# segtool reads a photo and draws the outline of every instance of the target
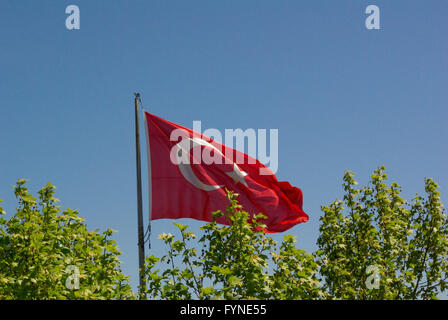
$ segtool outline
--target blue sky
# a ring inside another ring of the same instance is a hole
[[[309,251],[315,251],[322,205],[342,196],[342,178],[345,168],[354,171],[360,183],[366,183],[372,171],[381,164],[386,165],[391,178],[404,186],[404,195],[408,198],[423,191],[423,177],[432,177],[439,183],[443,202],[448,204],[447,146],[448,50],[446,17],[448,4],[445,0],[417,1],[352,1],[309,0],[301,1],[246,0],[242,1],[165,1],[7,0],[0,3],[0,195],[9,214],[15,209],[12,187],[18,178],[27,178],[29,187],[34,193],[48,181],[57,186],[57,195],[63,206],[78,209],[90,228],[119,230],[115,237],[122,252],[123,268],[135,285],[137,278],[135,155],[133,115],[133,91],[140,91],[146,110],[174,122],[191,128],[193,120],[202,120],[202,129],[251,128],[279,129],[279,180],[287,180],[302,189],[304,196],[304,209],[310,216],[310,222],[296,226],[285,233],[297,236],[298,246]],[[68,31],[65,27],[65,8],[72,3],[78,5],[81,12],[81,30]],[[160,255],[164,250],[156,236],[163,232],[174,232],[171,221],[154,221],[152,234],[153,253]],[[381,10],[381,30],[365,29],[365,7],[376,4]],[[202,223],[185,219],[195,232]],[[148,188],[144,178],[144,196]],[[144,197],[145,213],[148,204]]]

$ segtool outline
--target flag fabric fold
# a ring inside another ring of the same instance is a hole
[[[205,221],[212,222],[212,212],[225,209],[229,204],[226,194],[225,187],[239,194],[237,199],[246,211],[251,215],[261,213],[268,218],[262,222],[267,226],[265,231],[271,233],[282,232],[299,223],[307,222],[309,218],[302,208],[303,197],[300,189],[293,186],[288,182],[279,182],[270,169],[256,159],[218,142],[190,129],[165,120],[145,111],[144,113],[148,153],[148,158],[150,202],[150,220],[189,218]],[[229,224],[224,217],[219,217],[216,222],[224,224]],[[259,174],[262,168],[272,174],[266,175]]]

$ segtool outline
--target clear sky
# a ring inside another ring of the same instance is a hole
[[[48,181],[57,186],[57,195],[64,208],[78,209],[91,229],[115,228],[125,274],[131,275],[133,285],[137,280],[137,240],[135,156],[133,113],[133,91],[140,91],[145,109],[159,116],[187,127],[192,127],[193,120],[201,120],[203,128],[279,129],[279,168],[277,177],[301,188],[304,195],[304,210],[310,215],[310,222],[296,226],[284,233],[298,236],[298,246],[309,251],[315,250],[321,213],[320,206],[342,197],[342,177],[345,169],[353,170],[361,184],[366,183],[373,170],[380,165],[386,165],[391,178],[404,186],[404,195],[408,198],[423,191],[424,177],[432,177],[439,183],[443,202],[448,203],[447,145],[448,59],[447,22],[448,4],[447,0],[413,1],[312,0],[302,1],[263,0],[225,1],[169,1],[3,0],[0,5],[0,196],[8,213],[12,213],[16,207],[12,187],[18,178],[29,179],[28,187],[35,192]],[[163,232],[174,232],[171,221],[153,221],[153,253],[160,255],[165,250],[156,236]],[[65,8],[71,4],[79,5],[81,17],[80,30],[67,31]],[[367,30],[365,8],[373,3],[380,8],[380,30]],[[197,232],[202,223],[184,219]],[[147,213],[148,200],[144,197],[144,208]],[[144,196],[148,180],[144,179]],[[146,177],[145,161],[142,174]]]

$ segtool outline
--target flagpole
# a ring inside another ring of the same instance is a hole
[[[136,150],[136,159],[137,181],[137,202],[138,224],[138,239],[139,261],[139,289],[140,299],[146,298],[146,294],[144,292],[146,287],[146,283],[144,273],[145,252],[144,245],[144,236],[143,219],[142,196],[141,164],[140,140],[139,119],[139,106],[140,94],[135,92],[135,97],[134,101],[135,107],[135,116]]]

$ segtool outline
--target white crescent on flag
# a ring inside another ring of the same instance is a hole
[[[175,145],[177,147],[176,158],[176,163],[185,179],[193,185],[198,188],[207,191],[211,191],[219,189],[223,187],[222,185],[209,185],[202,182],[194,173],[190,165],[190,152],[194,147],[199,146],[205,146],[211,148],[225,159],[227,159],[224,154],[212,144],[200,138],[195,137],[193,138],[186,138],[181,141]],[[232,172],[226,172],[226,174],[232,178],[236,183],[240,182],[247,187],[247,183],[244,178],[248,174],[243,171],[234,163]]]

